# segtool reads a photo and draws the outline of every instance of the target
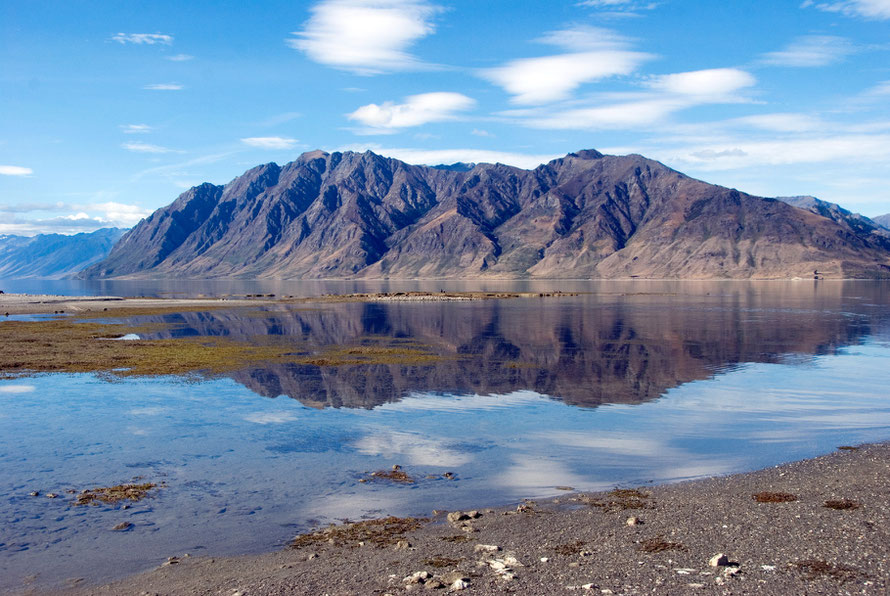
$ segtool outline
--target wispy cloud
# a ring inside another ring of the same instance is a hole
[[[258,122],[258,126],[269,127],[278,126],[302,117],[302,113],[298,112],[285,112],[270,117]]]
[[[802,3],[802,8],[813,7],[823,11],[840,13],[850,16],[856,16],[868,19],[883,20],[890,19],[890,0],[847,0],[823,2],[812,0],[807,0]]]
[[[643,61],[650,59],[651,55],[629,50],[629,41],[610,30],[592,27],[578,27],[549,33],[537,41],[565,49],[567,53],[531,58],[516,59],[501,66],[480,71],[480,76],[501,87],[513,96],[512,103],[531,105],[548,103],[566,99],[581,85],[615,76],[632,74]]]
[[[151,90],[172,91],[185,89],[183,85],[176,83],[159,83],[157,84],[153,84],[145,85],[142,89]]]
[[[741,91],[757,82],[749,73],[736,69],[725,68],[679,73],[650,77],[645,84],[651,91],[626,94],[615,100],[608,96],[594,100],[592,105],[578,107],[516,110],[506,111],[501,114],[533,128],[570,130],[579,129],[596,130],[646,128],[662,122],[676,112],[702,105],[744,101]]]
[[[165,56],[166,60],[177,62],[181,62],[188,61],[194,59],[194,56],[187,54],[181,54],[183,53],[169,56]]]
[[[119,127],[123,133],[128,134],[142,134],[149,133],[154,129],[150,126],[145,124],[129,124],[125,125],[120,125]]]
[[[780,66],[803,67],[819,67],[841,62],[849,55],[855,52],[856,48],[851,41],[843,37],[820,35],[811,35],[797,38],[780,51],[767,53],[763,57],[763,63]]]
[[[467,111],[476,105],[475,100],[460,93],[448,92],[434,92],[405,97],[404,103],[398,104],[390,101],[379,104],[368,104],[347,115],[349,119],[361,123],[370,128],[369,132],[385,132],[395,129],[417,126],[432,122],[437,122],[454,119],[459,112]]]
[[[176,150],[152,144],[139,142],[128,142],[122,143],[121,147],[133,152],[144,153],[162,154],[169,153],[181,153],[181,151]]]
[[[424,0],[323,0],[310,9],[311,16],[301,31],[292,32],[293,37],[285,41],[290,47],[303,51],[311,60],[329,66],[365,75],[420,68],[424,63],[409,52],[410,47],[418,40],[433,33],[435,29],[431,19],[439,9]]]
[[[242,138],[241,142],[246,145],[257,148],[281,150],[286,149],[291,149],[298,143],[298,139],[283,137],[272,136],[268,137],[256,137]]]
[[[156,33],[133,33],[129,34],[123,33],[116,33],[111,39],[122,44],[153,45],[157,44],[164,45],[171,45],[174,39],[171,35]]]
[[[30,176],[33,174],[33,170],[31,168],[18,166],[8,165],[0,165],[0,175],[11,176],[18,176],[22,177],[26,176]]]
[[[840,163],[877,164],[890,162],[890,134],[847,134],[827,135],[823,134],[764,140],[730,139],[708,143],[696,143],[658,151],[674,165],[692,166],[705,171],[732,170],[762,166],[784,166],[796,164]]]
[[[648,0],[582,0],[576,5],[591,8],[601,11],[605,11],[605,15],[622,16],[634,16],[640,11],[646,11],[655,9],[661,3]]]

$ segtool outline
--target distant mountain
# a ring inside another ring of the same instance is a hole
[[[793,197],[777,197],[777,199],[799,208],[804,209],[832,220],[848,230],[858,235],[871,238],[872,241],[890,250],[890,230],[873,220],[857,213],[853,213],[837,204],[821,200],[811,196],[795,196]]]
[[[890,213],[872,218],[873,221],[886,229],[890,230]]]
[[[31,278],[58,279],[70,276],[80,271],[84,268],[105,258],[126,230],[115,228],[104,228],[91,233],[80,233],[75,235],[43,234],[30,237],[10,235],[0,236],[0,279]]]
[[[175,202],[151,215],[125,235],[106,259],[83,272],[84,277],[286,278],[518,278],[776,278],[811,277],[816,269],[824,277],[890,277],[890,252],[882,239],[774,199],[761,198],[699,181],[639,155],[609,156],[588,149],[528,170],[497,164],[478,164],[464,172],[411,165],[374,154],[309,152],[283,167],[273,163],[257,166],[223,187],[205,183],[182,194]]]

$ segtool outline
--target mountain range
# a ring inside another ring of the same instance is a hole
[[[89,233],[81,233],[73,235],[51,234],[43,234],[30,237],[11,235],[0,235],[0,278],[5,279],[36,278],[49,279],[58,279],[74,275],[86,267],[103,259],[108,255],[112,247],[127,230],[117,228],[105,228]]]
[[[585,149],[527,171],[502,164],[461,164],[435,167],[417,166],[371,153],[312,151],[283,166],[271,163],[255,167],[224,186],[205,183],[192,188],[126,233],[106,258],[80,274],[92,278],[456,278],[774,278],[807,277],[890,277],[890,237],[869,226],[811,208],[800,209],[780,200],[759,197],[699,181],[639,155],[611,156]]]

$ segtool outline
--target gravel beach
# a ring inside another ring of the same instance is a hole
[[[338,527],[297,538],[296,547],[259,556],[210,558],[174,553],[153,571],[94,588],[80,583],[59,593],[70,595],[169,594],[247,596],[295,594],[320,595],[394,594],[430,590],[440,593],[541,595],[546,594],[888,594],[890,580],[890,443],[840,449],[829,455],[749,473],[662,486],[623,489],[605,493],[571,493],[546,501],[519,503],[507,508],[431,513],[429,521],[391,518]]]

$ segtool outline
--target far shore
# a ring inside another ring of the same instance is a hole
[[[124,594],[215,594],[260,596],[286,594],[393,594],[432,589],[437,593],[549,595],[554,594],[886,594],[890,586],[890,501],[886,482],[890,475],[890,442],[856,447],[840,446],[836,453],[748,473],[667,485],[620,489],[601,493],[567,493],[563,497],[499,508],[446,513],[433,511],[428,519],[388,518],[332,527],[296,538],[293,547],[263,555],[226,558],[194,557],[175,552],[153,570],[103,586],[79,586],[57,592],[69,596]]]
[[[411,291],[401,292],[330,294],[312,297],[278,296],[271,294],[253,294],[216,298],[146,298],[107,296],[75,296],[32,294],[0,294],[0,315],[41,314],[79,314],[128,309],[139,310],[168,309],[231,308],[235,307],[316,302],[350,302],[383,301],[393,302],[460,301],[518,298],[546,298],[575,296],[579,293],[558,291],[542,292],[507,292],[451,291],[432,292]]]

